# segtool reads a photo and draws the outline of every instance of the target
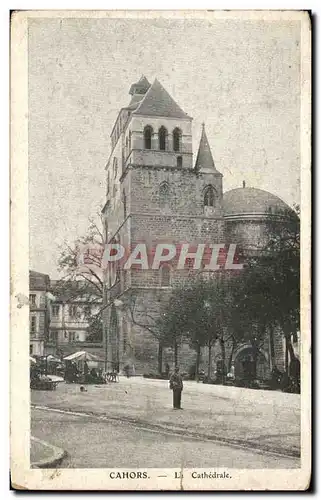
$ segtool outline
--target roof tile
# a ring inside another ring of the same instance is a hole
[[[134,112],[133,114],[138,115],[142,115],[166,117],[179,118],[191,119],[179,106],[165,89],[156,78],[155,80],[145,95],[140,104]]]

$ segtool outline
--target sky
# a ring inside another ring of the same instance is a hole
[[[94,216],[105,201],[106,182],[104,169],[110,153],[110,134],[120,108],[130,103],[129,88],[144,73],[151,83],[156,77],[186,113],[192,117],[193,149],[195,162],[202,124],[204,120],[216,167],[223,175],[223,191],[241,187],[244,179],[247,185],[272,192],[289,204],[300,203],[300,23],[292,21],[245,21],[194,19],[62,19],[38,18],[29,20],[28,34],[29,150],[29,202],[30,268],[57,278],[57,261],[64,241],[71,243],[86,233],[89,217]]]

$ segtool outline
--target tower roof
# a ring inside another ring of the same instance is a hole
[[[171,117],[176,118],[191,119],[179,106],[165,89],[156,78],[155,80],[146,93],[140,104],[134,112],[134,114],[142,115]]]
[[[210,173],[214,173],[212,172],[218,173],[218,172],[215,166],[210,147],[205,130],[205,125],[203,122],[202,127],[202,132],[198,152],[195,166],[195,170]]]
[[[150,87],[150,84],[146,77],[143,74],[138,82],[131,85],[129,92],[130,95],[139,94],[145,94]]]

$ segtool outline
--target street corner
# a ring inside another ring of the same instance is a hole
[[[67,456],[67,452],[63,449],[55,446],[45,441],[39,439],[31,435],[30,444],[30,464],[31,468],[52,468],[56,466],[61,463],[63,459]]]

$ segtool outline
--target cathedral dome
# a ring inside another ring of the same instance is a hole
[[[269,192],[263,190],[250,187],[245,187],[241,188],[237,188],[224,193],[223,198],[223,206],[224,216],[227,217],[248,216],[253,215],[257,216],[261,215],[263,216],[269,213],[275,213],[281,210],[289,210],[288,206],[285,202],[275,195]]]

